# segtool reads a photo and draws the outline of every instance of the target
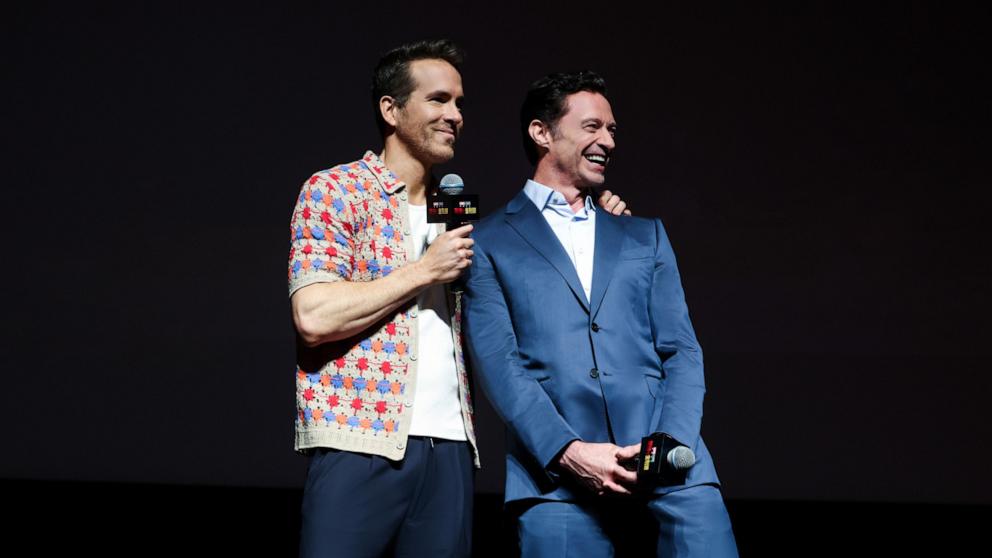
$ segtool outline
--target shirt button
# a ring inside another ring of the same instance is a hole
[[[417,360],[417,356],[415,354],[411,354],[410,357],[410,358],[412,361],[416,361]]]
[[[404,229],[404,234],[408,236],[411,234],[410,229]]]
[[[404,442],[400,442],[398,443],[397,444],[397,449],[401,450],[405,448],[405,444]]]
[[[408,408],[412,407],[412,402],[410,401],[405,401],[403,404],[404,406]]]
[[[601,329],[600,328],[596,322],[592,323],[591,328],[593,332],[597,332]]]
[[[598,378],[599,376],[599,372],[596,368],[592,368],[589,373],[590,377],[594,379]]]
[[[417,311],[415,310],[411,310],[410,314],[412,318],[413,317],[417,317]]]

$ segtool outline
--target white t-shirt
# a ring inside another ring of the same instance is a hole
[[[461,441],[467,440],[462,418],[453,340],[444,285],[438,284],[425,289],[417,296],[418,314],[418,356],[416,390],[409,434]],[[413,251],[411,261],[419,260],[429,243],[437,237],[436,225],[427,222],[426,206],[410,205],[409,218]]]

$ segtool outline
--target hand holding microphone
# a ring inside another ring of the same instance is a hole
[[[431,243],[418,263],[426,271],[430,283],[449,283],[457,279],[465,268],[471,266],[471,259],[474,254],[472,247],[475,241],[468,237],[472,230],[472,225],[467,225],[442,233]]]
[[[654,433],[649,436],[643,438],[640,447],[640,451],[635,460],[627,461],[624,465],[637,471],[638,485],[651,486],[669,486],[685,483],[688,471],[695,464],[696,458],[692,450],[665,433]]]
[[[448,230],[433,240],[419,262],[428,274],[428,279],[431,284],[442,283],[450,283],[458,279],[462,272],[471,265],[471,259],[474,254],[472,247],[475,241],[468,237],[473,228],[470,222],[478,220],[478,195],[463,195],[464,181],[456,174],[446,174],[439,183],[440,192],[427,198],[427,223],[444,223]]]

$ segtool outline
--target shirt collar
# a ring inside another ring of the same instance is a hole
[[[385,166],[385,164],[378,155],[371,151],[367,151],[363,157],[362,161],[375,177],[385,192],[391,195],[395,193],[406,186],[394,173]]]
[[[538,210],[542,212],[546,209],[553,211],[562,215],[579,219],[586,219],[589,212],[595,212],[595,205],[590,195],[585,195],[584,208],[578,213],[573,213],[570,206],[561,193],[549,187],[529,179],[526,183],[523,190],[526,196],[534,203]]]

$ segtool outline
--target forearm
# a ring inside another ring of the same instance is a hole
[[[387,276],[368,282],[341,281],[330,283],[316,283],[303,288],[292,295],[292,307],[295,326],[305,344],[313,346],[354,336],[389,316],[425,288],[431,284],[430,276],[422,270],[417,261],[397,269]]]

